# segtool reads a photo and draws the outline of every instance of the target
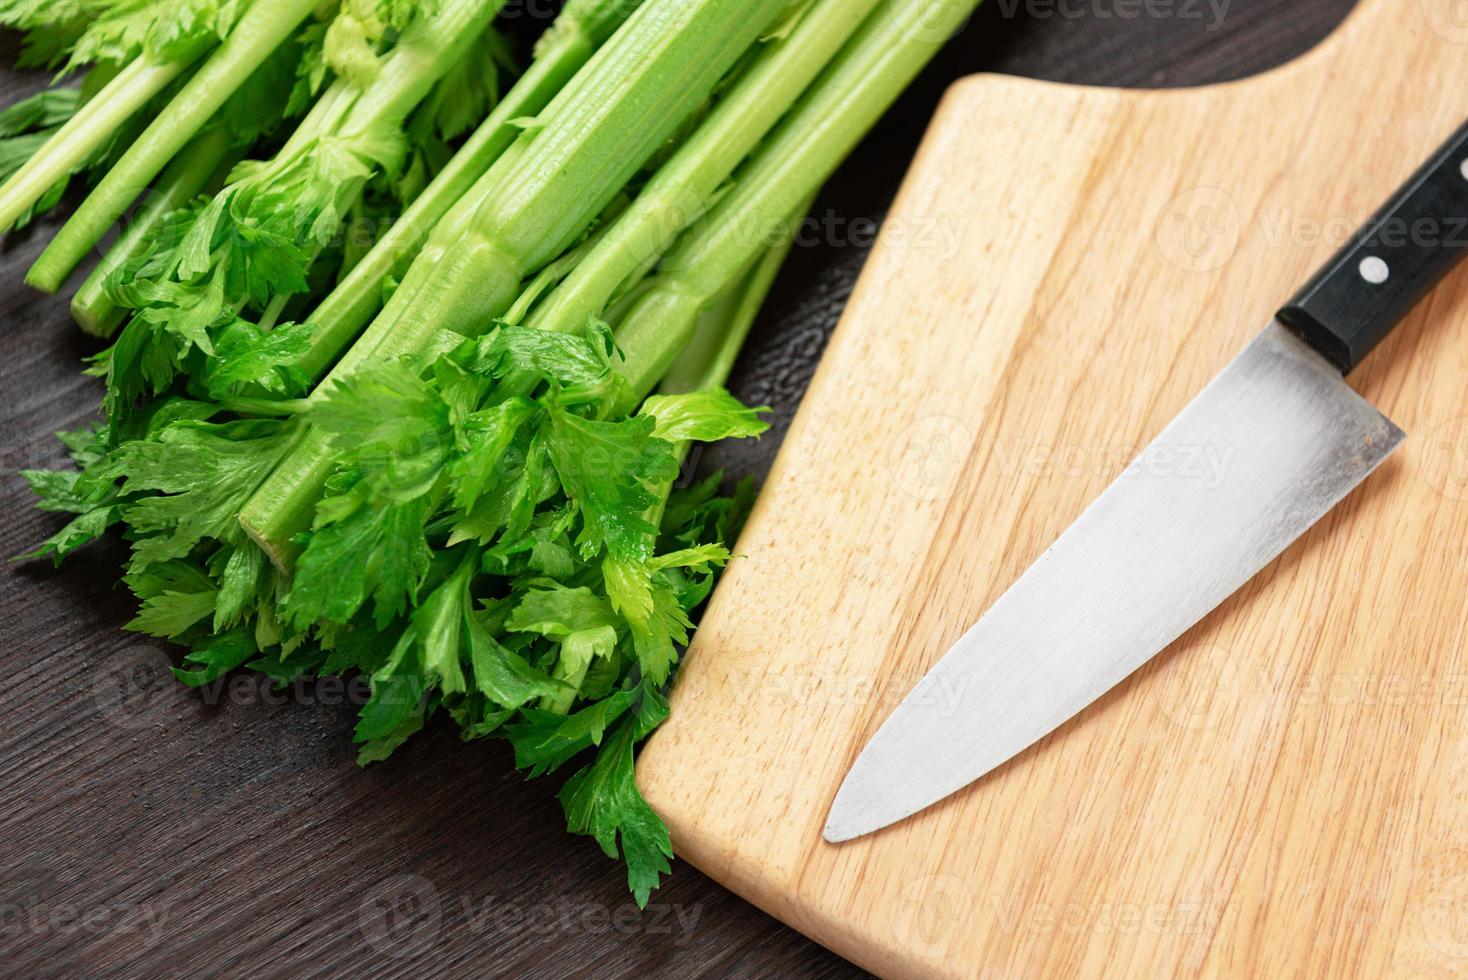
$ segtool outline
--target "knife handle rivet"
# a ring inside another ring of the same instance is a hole
[[[1460,164],[1460,172],[1466,180],[1468,178],[1468,158],[1464,158]]]
[[[1390,268],[1384,260],[1376,256],[1368,256],[1361,261],[1359,268],[1360,275],[1367,282],[1374,285],[1380,285],[1386,283],[1390,277]]]

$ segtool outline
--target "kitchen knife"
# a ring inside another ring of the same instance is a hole
[[[1401,442],[1404,433],[1344,383],[1348,375],[1460,260],[1468,246],[1468,128],[1466,123],[1195,399],[914,687],[861,752],[835,795],[823,836],[834,843],[865,835],[914,814],[983,776],[1061,725],[1158,653],[1266,566],[1381,464]],[[1202,475],[1177,462],[1191,458],[1223,460],[1221,471]]]

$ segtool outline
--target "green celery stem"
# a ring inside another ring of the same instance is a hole
[[[683,240],[667,259],[666,268],[623,318],[615,338],[624,355],[622,371],[638,400],[655,386],[693,334],[700,312],[779,235],[788,234],[790,219],[817,190],[950,35],[964,24],[980,0],[917,0],[878,9],[740,173],[737,186],[723,197],[695,232]]]
[[[569,247],[670,134],[709,94],[738,57],[786,7],[786,0],[649,0],[557,95],[542,115],[543,125],[519,138],[468,193],[473,206],[442,221],[383,310],[321,384],[344,379],[368,363],[424,353],[454,337],[482,332],[513,303],[520,281]],[[240,524],[277,564],[287,568],[295,553],[294,537],[308,528],[332,461],[324,439],[309,431],[241,510]]]
[[[460,2],[446,8],[401,41],[365,93],[354,102],[327,94],[280,152],[293,152],[308,139],[302,133],[316,134],[340,126],[368,126],[386,119],[401,120],[479,33],[501,3]],[[286,531],[275,533],[276,525],[247,504],[239,516],[240,524],[277,566],[288,567],[299,550],[292,538],[306,527],[331,464],[329,439],[308,427],[302,427],[293,450],[262,487],[272,505],[300,518]],[[443,302],[478,287],[495,292],[487,282],[469,277],[458,283],[458,293],[439,296]],[[382,316],[421,315],[428,311],[390,306]],[[499,287],[513,298],[514,283]],[[337,365],[344,374],[351,366]],[[279,311],[267,310],[267,319]]]
[[[113,302],[106,289],[106,279],[126,262],[138,254],[157,231],[166,217],[224,178],[224,174],[243,153],[243,149],[233,146],[233,135],[225,127],[215,126],[204,131],[164,169],[149,196],[135,214],[122,235],[87,277],[72,299],[71,310],[74,319],[86,333],[100,337],[110,336],[125,318],[125,311]]]
[[[532,317],[531,325],[560,332],[580,331],[587,319],[605,309],[615,290],[654,263],[688,225],[701,218],[735,167],[751,152],[878,5],[879,0],[817,0],[785,38],[770,42],[729,91],[722,94],[711,114],[646,185],[629,208]]]
[[[712,113],[644,188],[531,317],[532,326],[562,332],[581,330],[589,316],[602,314],[616,290],[650,268],[687,226],[700,219],[736,167],[754,149],[877,6],[877,0],[822,0],[805,12],[788,36],[770,45],[721,98]],[[508,395],[529,393],[536,381],[531,374],[507,377],[500,390]],[[656,380],[667,367],[669,357],[648,365],[647,376]],[[717,275],[711,289],[720,290],[731,273]],[[732,274],[742,272],[751,262],[743,259]]]
[[[406,118],[447,71],[460,60],[501,6],[505,0],[446,0],[431,14],[416,19],[398,40],[365,90],[359,93],[350,82],[339,78],[315,105],[277,154],[277,160],[313,152],[313,141],[324,135],[370,131],[380,128],[400,128]],[[259,318],[259,327],[271,330],[291,296],[286,293],[274,296]]]
[[[333,132],[369,131],[384,125],[399,126],[446,71],[460,60],[467,47],[476,40],[505,0],[447,0],[433,15],[416,20],[397,43],[366,90],[357,98],[346,97],[351,87],[340,79],[295,131],[280,152],[280,157],[310,151],[310,141],[320,135]],[[314,375],[325,365],[313,357]],[[266,318],[280,311],[275,307]],[[342,95],[332,98],[340,88]]]
[[[792,237],[768,249],[754,264],[753,268],[701,315],[694,339],[679,355],[659,386],[661,393],[674,394],[717,388],[725,384],[747,336],[793,244]],[[654,489],[658,501],[644,515],[651,526],[659,528],[675,481],[669,478]],[[689,442],[679,442],[674,449],[677,467],[680,471],[691,447]],[[808,209],[808,204],[799,211],[803,215]]]
[[[486,120],[387,232],[318,306],[309,319],[314,328],[309,349],[300,366],[314,380],[319,378],[371,319],[379,307],[381,283],[400,270],[403,261],[419,250],[433,227],[520,134],[510,120],[539,111],[564,82],[565,76],[590,55],[584,38],[568,34],[565,45],[554,52],[554,62],[537,60]]]
[[[386,122],[398,127],[436,84],[482,36],[484,29],[506,0],[438,0],[429,14],[421,15],[412,22],[383,60],[380,69],[362,94],[353,101],[339,129],[346,132],[367,131]]]
[[[204,50],[200,45],[179,59],[160,64],[143,57],[135,58],[89,100],[24,164],[0,188],[0,229],[8,229],[54,185],[73,171],[149,100],[179,76]]]
[[[338,79],[280,150],[278,159],[311,152],[313,139],[330,133],[368,131],[385,126],[400,127],[409,112],[416,107],[449,68],[456,64],[501,6],[504,0],[451,0],[441,5],[434,14],[417,19],[400,38],[366,89],[354,97],[351,83]],[[272,329],[290,297],[287,293],[275,295],[257,321],[262,329]]]
[[[307,425],[289,454],[242,509],[238,520],[247,533],[281,569],[288,569],[300,552],[294,537],[308,528],[323,485],[333,466],[330,438]],[[505,260],[485,256],[482,250],[467,246],[446,257],[444,264],[432,269],[415,261],[409,274],[372,326],[376,327],[385,321],[404,335],[421,336],[430,333],[435,319],[444,316],[444,310],[482,300],[507,306],[512,302],[519,282],[511,275],[489,278],[494,272],[506,269]],[[326,385],[363,367],[375,352],[358,342],[321,384]],[[412,280],[415,272],[441,280],[442,289],[425,289],[417,303],[412,301],[417,293]]]
[[[320,377],[379,310],[381,286],[388,277],[402,272],[403,263],[422,248],[431,230],[505,151],[520,133],[513,120],[537,114],[591,56],[595,50],[636,5],[628,0],[572,0],[538,47],[535,60],[475,132],[387,232],[318,306],[309,319],[313,327],[310,348],[299,365],[313,381]]]
[[[557,660],[551,676],[555,679],[563,682],[568,685],[568,689],[541,697],[538,707],[542,710],[564,715],[568,713],[576,698],[590,668],[590,660],[582,664],[574,671],[567,669],[567,663],[563,656]]]
[[[316,6],[316,0],[256,0],[240,19],[232,32],[128,149],[48,245],[26,276],[29,285],[53,293],[138,195],[213,116],[240,84],[300,25]]]
[[[725,385],[752,326],[794,243],[792,235],[766,251],[735,289],[729,292],[711,312],[716,327],[705,332],[702,324],[692,343],[681,353],[661,380],[659,390],[668,395],[717,388]],[[810,202],[805,202],[796,213],[797,220],[809,211]]]

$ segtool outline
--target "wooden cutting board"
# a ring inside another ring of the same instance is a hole
[[[1328,518],[1176,644],[1073,721],[991,775],[916,817],[863,840],[832,847],[819,834],[843,772],[892,706],[1392,190],[1468,116],[1468,14],[1456,0],[1366,0],[1335,36],[1295,64],[1241,83],[1177,92],[1122,92],[981,75],[956,84],[943,103],[829,348],[684,666],[669,722],[640,757],[640,781],[684,859],[829,948],[882,975],[994,977],[1468,976],[1468,269],[1454,276],[1351,378],[1354,385],[1410,433],[1406,447]]]

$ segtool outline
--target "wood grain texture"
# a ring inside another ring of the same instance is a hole
[[[0,566],[0,976],[317,976],[845,977],[861,972],[740,900],[684,862],[656,897],[652,914],[633,917],[620,872],[590,841],[567,839],[551,785],[521,782],[501,746],[459,743],[448,726],[433,728],[385,766],[358,771],[348,743],[355,706],[344,692],[303,687],[282,699],[250,685],[211,703],[172,683],[165,672],[173,653],[120,631],[134,610],[124,591],[114,587],[123,550],[115,545],[77,555],[59,573],[31,563]],[[853,226],[882,216],[941,93],[952,80],[982,69],[1068,81],[1143,86],[1194,84],[1247,75],[1297,56],[1339,22],[1352,0],[1234,0],[1222,26],[1174,17],[1109,18],[1104,4],[1077,17],[1039,16],[992,0],[919,81],[824,192],[815,212],[844,233],[811,237],[793,254],[740,364],[735,386],[743,397],[776,405],[776,431],[762,443],[725,447],[705,459],[739,473],[765,473],[869,249]],[[0,251],[0,471],[0,554],[25,551],[57,527],[56,517],[37,513],[15,470],[60,463],[52,431],[81,425],[94,411],[99,389],[78,374],[81,357],[94,351],[72,326],[63,301],[27,290],[20,279],[56,224],[48,219],[35,230],[8,237]],[[0,74],[0,101],[7,104],[45,79]],[[539,26],[531,15],[509,23],[526,36]],[[380,933],[390,908],[397,928]]]
[[[840,847],[820,841],[825,812],[848,765],[894,704],[1390,192],[1468,116],[1468,33],[1447,0],[1367,0],[1335,36],[1302,60],[1250,81],[1185,92],[1127,93],[980,75],[949,91],[832,341],[786,439],[732,566],[706,615],[674,696],[673,718],[640,758],[641,785],[672,827],[678,854],[753,902],[862,966],[890,976],[1465,976],[1468,967],[1468,400],[1468,269],[1453,276],[1352,378],[1353,385],[1409,431],[1408,445],[1350,499],[1179,642],[1063,728],[978,783],[904,823]],[[951,248],[919,234],[945,223],[956,231]]]

